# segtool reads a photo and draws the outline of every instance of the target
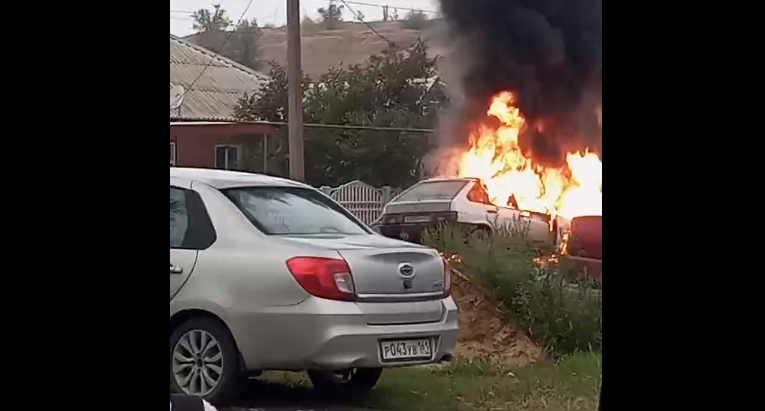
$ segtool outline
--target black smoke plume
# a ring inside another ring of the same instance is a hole
[[[463,132],[483,116],[492,97],[502,91],[513,91],[516,96],[516,105],[528,122],[520,137],[521,147],[542,165],[559,166],[564,162],[566,152],[588,149],[602,153],[602,137],[601,116],[598,112],[602,109],[602,0],[441,0],[442,10],[451,33],[458,41],[457,59],[465,65],[462,86],[465,97],[459,126],[451,134],[449,145],[456,146],[467,143],[467,135]]]

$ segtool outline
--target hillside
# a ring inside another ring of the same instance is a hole
[[[488,291],[468,276],[458,273],[453,279],[453,298],[459,309],[459,333],[456,354],[458,358],[479,359],[489,358],[499,364],[519,367],[534,363],[543,358],[546,354],[543,349],[530,340],[526,333],[517,326]]]
[[[302,64],[304,72],[314,78],[326,72],[331,66],[364,63],[371,54],[380,53],[388,44],[364,24],[359,22],[347,22],[337,29],[327,31],[320,25],[303,25],[302,40]],[[422,30],[412,30],[404,28],[400,22],[370,22],[376,31],[391,41],[404,45],[412,44],[418,38],[424,39],[430,47],[430,55],[443,58],[439,61],[439,74],[447,83],[454,82],[454,75],[449,69],[446,59],[451,52],[443,20],[433,20]],[[260,40],[260,47],[263,60],[276,62],[286,66],[287,58],[287,27],[278,28],[263,28]],[[193,35],[187,38],[194,43],[198,43]]]

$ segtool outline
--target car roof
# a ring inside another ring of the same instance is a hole
[[[425,180],[420,181],[416,184],[420,184],[436,182],[462,181],[467,182],[475,181],[479,181],[479,179],[478,178],[466,177],[461,178],[453,177],[435,177],[437,178],[432,178]]]
[[[311,187],[296,181],[261,174],[223,170],[175,167],[170,167],[170,177],[180,178],[195,182],[203,183],[218,189],[253,186],[292,187],[310,188]]]

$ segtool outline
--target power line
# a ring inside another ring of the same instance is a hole
[[[421,133],[434,133],[436,130],[428,129],[409,128],[389,127],[361,126],[353,125],[335,125],[327,124],[305,123],[302,125],[306,128],[331,129],[359,130],[380,131],[387,131]],[[265,122],[265,123],[276,126],[286,126],[288,123],[276,122]]]
[[[419,12],[437,14],[441,14],[440,12],[431,10],[415,9],[416,8],[401,7],[386,5],[370,3],[354,1],[342,1],[345,3],[357,5],[374,7],[378,7],[382,8],[387,7],[395,9],[404,10],[415,12]]]
[[[355,130],[381,131],[394,132],[427,133],[435,133],[437,130],[429,129],[412,128],[390,127],[379,127],[373,126],[351,125],[322,124],[314,123],[303,123],[303,127],[307,128],[328,129]],[[268,121],[234,121],[230,122],[210,122],[223,125],[250,124],[267,125],[281,127],[288,126],[288,122]],[[201,123],[193,122],[178,121],[172,122],[171,120],[171,125],[175,125],[180,126],[185,125],[196,126],[200,126]]]
[[[378,32],[372,25],[368,23],[358,14],[352,9],[346,0],[340,0],[356,18],[358,20],[367,26],[372,32],[385,41],[392,47],[396,44],[387,38]]]
[[[181,10],[170,10],[170,13],[188,14],[193,14],[196,12]]]
[[[227,43],[231,38],[235,31],[230,31],[218,51],[212,56],[207,64],[203,68],[199,74],[194,80],[188,87],[187,90],[191,90],[195,83],[199,80],[206,70],[213,62],[215,58],[217,58],[220,53],[224,48]],[[253,2],[253,0],[249,0],[247,5],[238,20],[235,26],[239,26]]]

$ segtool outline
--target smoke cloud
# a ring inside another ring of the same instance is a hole
[[[588,149],[602,152],[602,0],[441,0],[442,10],[450,30],[458,45],[457,56],[464,66],[462,84],[464,96],[457,123],[446,136],[445,146],[454,147],[467,145],[468,130],[484,117],[491,98],[502,91],[512,91],[516,97],[516,105],[528,123],[520,138],[521,147],[542,165],[557,166],[564,164],[566,152]]]

